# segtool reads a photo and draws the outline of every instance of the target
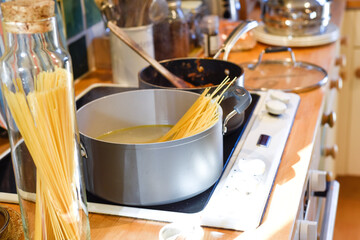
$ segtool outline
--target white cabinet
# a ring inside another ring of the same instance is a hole
[[[337,174],[344,175],[360,175],[360,103],[360,24],[360,9],[356,10],[346,10],[342,28],[342,36],[346,37],[347,41],[347,44],[342,46],[341,52],[346,55],[347,63],[343,70],[346,74],[344,79],[343,88],[339,93],[339,97],[337,140],[339,147],[339,159],[336,163]]]
[[[326,102],[322,119],[322,125],[321,150],[320,148],[321,154],[321,159],[319,169],[323,170],[328,172],[335,177],[338,173],[336,166],[336,162],[339,161],[338,150],[337,138],[336,133],[338,128],[338,124],[337,120],[338,116],[338,89],[330,89],[327,94],[326,98]]]
[[[322,117],[321,126],[321,144],[320,148],[321,154],[321,158],[320,162],[319,169],[326,171],[334,177],[338,174],[337,167],[337,162],[341,161],[338,153],[339,151],[337,135],[339,128],[338,118],[339,114],[339,93],[342,91],[343,81],[341,77],[341,68],[346,65],[346,57],[340,53],[340,45],[341,41],[340,40],[335,43],[336,45],[336,56],[333,65],[328,72],[328,76],[329,80],[328,89],[326,95],[324,108]]]

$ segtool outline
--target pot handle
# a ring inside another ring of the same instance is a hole
[[[88,157],[86,150],[84,146],[84,145],[80,139],[80,145],[79,143],[80,147],[80,153],[82,157],[87,159]]]
[[[278,47],[269,47],[263,50],[259,55],[257,63],[253,65],[247,67],[252,70],[253,70],[261,63],[263,55],[266,53],[275,53],[288,51],[290,54],[292,63],[294,64],[296,63],[295,56],[291,48],[289,47],[284,47],[282,46]]]
[[[230,51],[234,45],[241,36],[259,25],[258,21],[254,20],[247,20],[242,22],[237,26],[235,28],[229,35],[221,47],[214,56],[213,59],[217,59],[221,53],[224,53],[223,58],[223,60],[227,60]]]
[[[233,108],[235,109],[229,113],[225,118],[223,124],[223,133],[224,135],[227,131],[227,124],[231,118],[237,114],[241,114],[242,113],[248,108],[252,101],[252,99],[251,94],[244,88],[236,85],[232,85],[224,94],[224,99],[232,97],[236,97],[237,103]]]

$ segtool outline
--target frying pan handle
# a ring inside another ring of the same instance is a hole
[[[223,58],[223,60],[227,60],[230,51],[234,45],[241,36],[259,25],[258,21],[252,20],[247,20],[242,22],[237,26],[235,28],[229,35],[221,47],[214,56],[215,57],[212,58],[217,59],[221,53],[224,53]]]
[[[236,114],[240,114],[244,112],[249,106],[251,104],[252,100],[251,94],[244,88],[236,85],[232,85],[224,94],[224,99],[232,97],[235,97],[237,103],[233,108],[235,109],[229,113],[225,118],[224,122],[223,123],[223,133],[224,135],[227,131],[227,125],[230,119],[236,115]]]

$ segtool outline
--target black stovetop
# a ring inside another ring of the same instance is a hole
[[[142,208],[187,213],[195,213],[200,211],[205,207],[213,192],[217,183],[214,184],[214,185],[202,193],[189,199],[174,203],[164,205],[141,207]],[[256,94],[251,94],[252,98],[252,102],[245,112],[245,119],[242,125],[228,134],[225,135],[223,141],[224,170],[226,167],[228,162],[231,157],[235,147],[239,141],[249,121],[257,103],[260,97]],[[16,194],[16,187],[11,158],[10,154],[7,154],[4,158],[0,160],[0,192],[12,193]],[[135,90],[134,88],[129,88],[106,86],[98,86],[90,90],[76,101],[77,109],[78,109],[87,103],[95,99],[108,95],[124,91]],[[115,205],[120,205],[100,198],[87,191],[87,198],[88,202]]]

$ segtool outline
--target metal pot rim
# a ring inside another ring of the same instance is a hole
[[[163,148],[171,146],[177,146],[190,143],[197,140],[205,137],[211,133],[212,129],[217,127],[220,123],[222,127],[222,118],[223,112],[222,108],[218,103],[218,109],[219,115],[218,120],[215,124],[203,131],[197,134],[181,139],[163,142],[153,143],[139,143],[135,144],[117,143],[106,141],[100,140],[90,136],[83,132],[79,129],[79,134],[98,143],[114,145],[121,147],[127,148],[131,147],[135,149],[142,148],[140,149],[155,148]],[[163,91],[174,92],[174,91],[178,92],[180,90],[166,88],[168,89],[142,89],[114,94],[108,95],[94,100],[86,104],[79,109],[78,112],[83,111],[88,106],[97,102],[103,101],[108,98],[115,97],[115,95],[124,94],[130,94],[135,91],[138,92],[156,92]],[[200,96],[200,94],[188,91],[180,91],[186,94]]]
[[[179,146],[193,142],[206,137],[210,134],[212,134],[212,129],[217,127],[221,122],[220,115],[219,118],[217,122],[213,125],[205,130],[197,134],[188,137],[170,141],[151,143],[118,143],[100,140],[83,133],[79,131],[80,135],[81,135],[95,142],[102,144],[112,145],[129,149],[158,149]]]

